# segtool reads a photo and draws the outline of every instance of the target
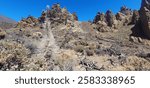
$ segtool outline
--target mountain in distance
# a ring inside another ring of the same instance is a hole
[[[0,24],[1,22],[14,23],[18,23],[16,21],[8,17],[1,15],[0,16]]]
[[[0,27],[4,29],[7,29],[13,27],[17,22],[14,20],[8,17],[1,15],[0,16]]]

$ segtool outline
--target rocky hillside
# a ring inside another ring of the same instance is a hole
[[[0,70],[7,71],[11,70],[16,71],[77,71],[139,71],[143,70],[145,71],[150,70],[150,42],[148,34],[149,22],[149,4],[150,4],[149,0],[143,0],[141,8],[139,11],[130,9],[124,6],[120,10],[117,14],[113,14],[112,10],[108,10],[106,13],[98,12],[94,18],[93,22],[82,22],[78,21],[77,13],[71,13],[65,8],[61,8],[59,4],[53,4],[52,8],[48,8],[43,12],[39,18],[34,18],[32,15],[26,18],[17,23],[16,27],[9,30],[0,29]]]

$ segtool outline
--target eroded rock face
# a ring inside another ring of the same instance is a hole
[[[125,19],[125,15],[123,13],[119,12],[116,14],[116,19],[121,21]]]
[[[78,17],[76,13],[75,12],[72,14],[75,21],[78,21]]]
[[[50,10],[49,6],[46,11],[44,11],[39,19],[41,22],[44,22],[46,17],[50,19],[49,20],[51,21],[51,23],[61,24],[60,23],[66,24],[65,25],[71,21],[78,21],[78,17],[77,17],[76,13],[70,14],[72,13],[68,12],[69,11],[65,8],[61,8],[60,5],[61,4],[54,4]]]
[[[122,6],[120,12],[126,15],[131,15],[132,13],[131,9],[127,8],[126,6]]]
[[[106,21],[105,16],[105,14],[103,13],[98,12],[94,19],[93,23],[98,23],[100,21],[104,21],[105,22]]]
[[[142,0],[142,5],[141,6],[142,8],[145,7],[149,9],[150,9],[150,0]]]
[[[41,26],[39,27],[44,28],[44,23],[46,22],[46,18],[51,21],[52,25],[53,23],[55,27],[56,26],[59,24],[65,24],[65,25],[69,24],[73,24],[74,21],[78,21],[78,17],[76,13],[72,13],[72,15],[66,8],[62,8],[61,9],[60,4],[55,4],[50,8],[48,5],[45,11],[43,11],[41,15],[38,19],[33,17],[34,16],[28,16],[28,17],[21,20],[21,21],[17,23],[16,27],[19,28],[34,27]]]
[[[116,15],[116,19],[118,22],[118,28],[123,27],[121,26],[125,25],[127,18],[128,17],[124,14],[120,12],[119,11]]]
[[[133,11],[132,22],[130,23],[135,24],[138,22],[138,21],[140,17],[139,12],[140,11],[135,10]]]
[[[108,29],[108,28],[113,29],[118,29],[123,26],[130,24],[132,21],[133,18],[133,23],[134,23],[138,20],[139,16],[139,14],[135,12],[134,17],[133,16],[133,11],[130,9],[124,6],[122,7],[121,7],[120,11],[116,14],[112,14],[114,13],[110,10],[107,10],[106,14],[99,12],[98,12],[93,21],[94,25],[95,23],[97,27],[98,26],[96,29],[100,30],[98,29],[103,29],[101,26],[102,23],[102,26],[104,22],[105,23],[107,24],[104,29]]]
[[[112,12],[112,11],[109,10],[107,11],[105,17],[106,15],[106,19],[108,26],[112,27],[115,19],[115,17]]]
[[[93,21],[94,25],[93,24],[93,28],[100,32],[106,32],[110,31],[110,27],[113,27],[114,23],[113,14],[110,14],[112,13],[111,10],[109,14],[109,12],[106,13],[106,16],[104,13],[98,12],[95,17]]]
[[[148,38],[150,39],[150,0],[142,0],[142,3],[140,11],[140,16],[141,26],[144,33],[147,37]]]
[[[19,22],[18,23],[16,27],[21,28],[30,27],[34,27],[38,25],[39,22],[40,21],[32,16],[28,16],[28,17],[23,19]]]

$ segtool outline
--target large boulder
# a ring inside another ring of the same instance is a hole
[[[140,18],[142,30],[147,37],[148,38],[150,39],[150,0],[142,0],[142,2],[140,10]]]

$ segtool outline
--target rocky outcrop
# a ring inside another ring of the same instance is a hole
[[[118,22],[118,28],[119,28],[126,24],[126,20],[127,16],[124,14],[120,12],[119,11],[116,15],[116,19]]]
[[[133,12],[131,24],[135,24],[139,21],[140,15],[139,16],[139,11],[135,10]]]
[[[106,25],[108,24],[107,23],[103,21],[98,21],[94,26],[93,28],[100,32],[107,32],[111,31],[110,27]]]
[[[94,29],[98,30],[100,32],[104,32],[113,31],[110,29],[114,29],[117,28],[118,24],[118,23],[115,16],[112,12],[113,11],[108,10],[106,13],[106,14],[98,12],[93,21],[94,25]]]
[[[106,17],[104,13],[102,13],[98,12],[95,17],[93,21],[93,23],[96,25],[93,25],[93,28],[100,32],[106,32],[110,31],[110,29],[107,23]]]
[[[142,0],[141,8],[146,7],[148,9],[150,9],[150,0]]]
[[[131,23],[132,21],[133,11],[125,6],[122,6],[120,9],[120,13],[124,15],[124,18],[121,23],[124,24],[121,26],[126,25],[127,25]]]
[[[53,25],[54,23],[54,27],[55,26],[59,24],[65,24],[65,25],[69,24],[73,24],[74,21],[78,21],[78,17],[77,17],[76,13],[72,13],[72,14],[68,12],[69,11],[65,8],[61,8],[60,5],[61,4],[55,4],[50,8],[48,5],[45,11],[43,11],[41,15],[38,19],[33,17],[34,16],[30,16],[21,20],[22,21],[18,22],[16,27],[19,28],[31,27],[35,27],[40,25],[42,29],[44,25],[42,24],[45,23],[46,19],[46,18],[50,20]]]
[[[104,21],[105,22],[106,21],[105,16],[105,14],[103,13],[98,12],[95,17],[93,23],[95,23],[95,24],[99,22],[97,21]]]
[[[132,10],[126,7],[127,6],[122,6],[120,10],[120,12],[126,15],[131,15],[132,14]]]
[[[142,30],[147,37],[148,38],[150,39],[150,18],[149,20],[150,16],[150,0],[142,0],[142,2],[140,12],[140,18]]]
[[[34,27],[38,25],[39,24],[39,20],[35,18],[32,16],[28,16],[28,17],[23,19],[19,22],[18,23],[16,27],[21,28],[30,27]]]
[[[109,29],[107,30],[112,29],[118,29],[123,26],[126,25],[130,24],[132,20],[133,21],[136,21],[138,18],[139,17],[137,13],[134,14],[134,18],[133,15],[133,11],[130,10],[132,9],[128,9],[128,8],[124,6],[122,7],[121,7],[120,11],[116,14],[112,14],[114,13],[110,10],[107,11],[106,14],[98,12],[93,21],[94,25],[95,23],[97,27],[96,29],[100,30],[98,29]],[[105,24],[106,22],[106,26]]]
[[[125,15],[123,13],[119,12],[116,14],[116,19],[120,21],[123,21],[125,19]]]
[[[71,14],[71,12],[70,14],[66,8],[62,8],[61,9],[60,4],[54,4],[50,10],[49,5],[46,10],[47,11],[43,11],[41,17],[39,18],[40,22],[44,22],[46,17],[50,19],[49,20],[52,22],[50,23],[54,23],[58,24],[62,23],[66,25],[68,23],[73,21],[77,21],[78,19],[77,15],[76,14],[76,13]]]
[[[74,13],[76,12],[72,13],[73,17],[74,20],[77,21],[78,21],[78,17],[76,13]]]
[[[108,10],[106,13],[105,17],[106,17],[107,24],[108,26],[113,27],[114,22],[115,18],[114,13],[113,15],[112,11]]]

